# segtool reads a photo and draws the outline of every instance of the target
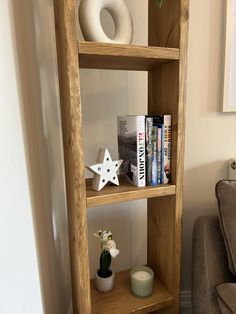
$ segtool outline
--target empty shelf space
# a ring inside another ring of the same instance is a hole
[[[91,189],[92,179],[86,179],[86,189],[87,207],[93,207],[97,206],[123,202],[142,199],[151,198],[175,194],[175,189],[176,191],[175,185],[168,184],[156,186],[154,187],[148,186],[141,188],[134,186],[125,180],[120,178],[120,186],[109,185],[105,186],[102,190],[98,192]]]
[[[155,278],[154,289],[153,293],[150,297],[144,298],[138,298],[133,295],[131,291],[130,284],[130,271],[123,271],[115,274],[116,277],[115,282],[115,286],[111,292],[105,293],[101,293],[96,290],[94,286],[94,280],[91,280],[91,288],[92,314],[117,314],[140,313],[148,313],[152,311],[168,307],[173,304],[173,297],[157,278]]]
[[[115,44],[94,42],[78,41],[79,58],[79,62],[80,68],[101,69],[135,70],[142,71],[151,70],[159,65],[170,61],[179,59],[179,49],[175,48],[169,48],[149,46],[126,45],[120,44]]]

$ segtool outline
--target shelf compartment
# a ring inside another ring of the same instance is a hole
[[[80,41],[78,42],[79,58],[79,62],[80,68],[101,69],[131,70],[145,71],[150,70],[156,67],[161,64],[171,61],[179,59],[179,49],[175,48],[169,48],[149,46],[128,45],[93,42]]]
[[[155,187],[147,186],[142,188],[134,186],[125,180],[120,178],[120,186],[107,185],[99,192],[92,190],[91,186],[92,182],[92,179],[86,179],[86,188],[87,208],[110,204],[123,202],[142,199],[149,198],[171,195],[175,194],[176,189],[175,185],[168,184],[156,186]]]
[[[145,298],[138,298],[133,295],[130,288],[130,271],[125,271],[118,273],[116,273],[115,286],[113,290],[109,292],[104,294],[97,291],[94,286],[94,280],[91,280],[91,290],[92,314],[117,314],[140,313],[148,313],[160,309],[170,307],[173,303],[173,297],[157,278],[155,278],[153,294],[149,297]]]

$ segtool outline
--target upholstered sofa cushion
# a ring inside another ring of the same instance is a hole
[[[222,283],[224,284],[220,284],[216,287],[217,291],[217,296],[221,312],[224,314],[229,314],[236,313],[236,284],[234,283]]]
[[[229,267],[230,271],[236,276],[236,181],[223,180],[216,183],[216,195],[218,203],[221,231],[223,235],[226,248],[227,252]]]
[[[216,286],[224,282],[233,282],[234,278],[228,268],[228,260],[223,238],[220,228],[218,215],[211,215],[205,216],[198,217],[194,224],[193,235],[193,244],[192,267],[192,306],[193,314],[221,314],[221,313],[217,299],[217,295]]]

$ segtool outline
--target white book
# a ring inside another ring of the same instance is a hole
[[[120,173],[121,175],[125,175],[135,186],[142,187],[146,186],[146,180],[145,157],[145,116],[137,116],[133,115],[131,116],[119,116],[117,120],[118,120],[118,148],[119,158],[124,160],[122,166],[121,164]]]

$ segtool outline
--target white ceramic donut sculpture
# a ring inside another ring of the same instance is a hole
[[[112,43],[129,44],[131,43],[133,34],[133,23],[131,15],[126,3],[124,0],[81,0],[79,10],[79,20],[82,33],[85,39],[89,41],[104,42]],[[106,9],[111,15],[114,21],[115,27],[115,34],[113,39],[109,38],[105,33],[102,27],[100,18],[100,14],[102,9]]]

